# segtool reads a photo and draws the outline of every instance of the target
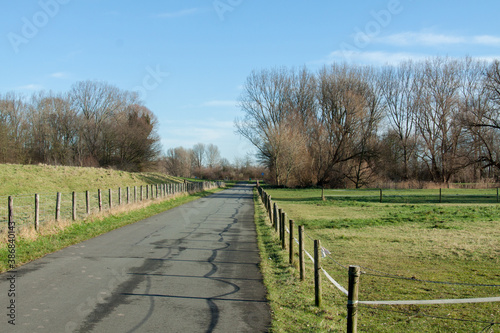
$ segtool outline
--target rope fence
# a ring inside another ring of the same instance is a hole
[[[429,305],[462,304],[470,304],[500,302],[500,296],[488,297],[479,297],[448,299],[410,300],[359,300],[359,281],[361,275],[371,276],[377,278],[387,278],[415,282],[457,286],[495,288],[500,287],[498,284],[481,284],[446,281],[438,281],[418,279],[383,272],[359,266],[352,265],[348,266],[342,264],[331,256],[331,252],[320,245],[320,241],[311,237],[303,231],[303,226],[299,226],[299,240],[293,236],[293,220],[289,220],[290,227],[286,227],[286,213],[273,202],[271,196],[261,187],[257,184],[259,195],[267,213],[273,229],[278,233],[282,249],[286,250],[286,234],[289,234],[289,249],[290,263],[293,263],[293,243],[299,244],[299,263],[301,280],[303,280],[303,259],[302,250],[314,265],[315,305],[320,306],[322,301],[321,296],[321,284],[320,271],[330,283],[348,298],[346,303],[347,307],[347,332],[357,332],[357,324],[358,306],[383,311],[385,309],[374,306]],[[323,257],[332,262],[347,275],[349,283],[347,289],[337,281],[322,267],[320,262]],[[496,321],[482,321],[423,314],[419,313],[419,315],[436,319],[454,320],[464,322],[487,324],[483,332],[500,323]],[[303,236],[314,242],[314,253],[312,254],[305,250]],[[411,315],[407,312],[388,310],[387,311]]]

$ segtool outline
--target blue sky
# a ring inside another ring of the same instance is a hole
[[[122,89],[140,91],[146,106],[156,114],[160,123],[159,132],[164,150],[178,146],[191,147],[199,141],[218,145],[223,155],[231,161],[251,151],[251,146],[234,133],[233,119],[242,115],[237,105],[243,84],[252,70],[281,66],[296,67],[306,66],[314,71],[334,61],[378,65],[397,62],[404,59],[423,59],[434,56],[463,57],[467,55],[487,59],[500,58],[500,1],[428,1],[422,0],[322,1],[201,0],[185,1],[79,0],[3,1],[0,16],[0,93],[15,91],[28,94],[38,90],[68,91],[74,82],[88,79],[105,81]]]

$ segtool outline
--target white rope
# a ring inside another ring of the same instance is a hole
[[[356,303],[360,304],[375,305],[414,305],[437,304],[450,304],[473,303],[479,303],[500,302],[500,297],[491,297],[487,298],[479,298],[457,299],[446,299],[424,300],[407,300],[385,301],[357,301]],[[349,292],[336,281],[322,268],[321,269],[330,282],[338,288],[342,292],[347,296]],[[322,257],[324,257],[330,253],[326,248],[321,247]],[[315,263],[313,256],[305,250],[304,251],[314,264]],[[285,232],[290,233],[289,229],[285,225]],[[299,243],[295,237],[294,240]]]
[[[311,254],[309,254],[305,249],[304,251],[308,257],[312,260],[312,261],[314,265],[314,261],[315,263],[313,256],[312,258]]]
[[[334,285],[342,292],[347,295],[348,295],[348,291],[343,287],[336,281],[322,268],[321,269],[322,271],[329,280]],[[314,259],[311,254],[309,254],[305,249],[304,251],[309,258],[310,258],[314,265]]]
[[[416,300],[394,301],[358,301],[359,304],[376,305],[408,305],[431,304],[447,304],[470,303],[481,303],[496,302],[500,302],[500,297],[491,297],[487,298],[479,298],[457,299],[446,299],[424,300]]]
[[[346,295],[348,295],[348,291],[337,282],[322,268],[321,269],[325,275],[330,281],[333,284],[342,292]]]

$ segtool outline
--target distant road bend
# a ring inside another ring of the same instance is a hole
[[[270,311],[258,265],[260,261],[253,218],[252,186],[240,185],[184,205],[57,252],[19,268],[16,274],[16,326],[9,325],[6,308],[8,304],[7,292],[9,288],[8,273],[3,274],[0,283],[0,300],[5,313],[0,327],[2,332],[266,332],[270,326]]]

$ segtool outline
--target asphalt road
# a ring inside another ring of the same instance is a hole
[[[17,270],[14,283],[15,297],[8,296],[11,285],[9,273],[0,275],[1,332],[266,332],[270,324],[270,312],[258,266],[259,259],[253,215],[252,188],[246,184],[235,187],[184,205],[134,224],[67,248],[25,265]],[[10,300],[15,300],[15,326],[8,323]]]

